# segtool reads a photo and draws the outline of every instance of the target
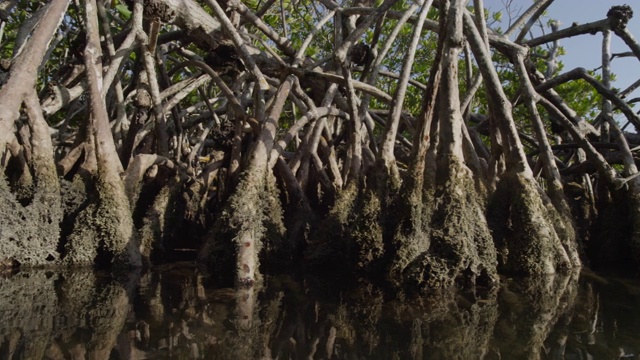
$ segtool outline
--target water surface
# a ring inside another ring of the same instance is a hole
[[[0,359],[368,359],[640,359],[640,282],[602,277],[591,274],[546,277],[535,279],[503,279],[500,289],[478,293],[445,292],[427,297],[392,299],[376,286],[365,282],[340,290],[330,283],[308,279],[299,281],[283,276],[268,279],[263,290],[209,288],[206,278],[188,264],[176,264],[145,273],[136,272],[114,276],[85,270],[61,272],[34,270],[0,277]]]

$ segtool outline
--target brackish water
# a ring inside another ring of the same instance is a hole
[[[341,289],[326,281],[282,277],[268,278],[262,290],[213,289],[196,269],[186,264],[175,264],[144,273],[136,272],[115,276],[89,271],[24,271],[0,277],[0,359],[362,359],[640,359],[640,282],[602,277],[587,273],[531,279],[503,279],[499,289],[474,293],[446,292],[418,298],[390,298],[374,285],[364,282]]]

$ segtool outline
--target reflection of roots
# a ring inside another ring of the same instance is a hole
[[[160,358],[165,357],[200,358],[204,351],[208,358],[392,358],[479,359],[492,352],[495,358],[538,358],[563,353],[568,329],[581,329],[587,337],[593,330],[599,304],[597,292],[589,288],[584,296],[578,297],[578,274],[541,276],[505,281],[500,290],[473,293],[441,290],[416,298],[391,298],[378,286],[364,281],[339,293],[333,285],[321,289],[310,285],[315,279],[298,282],[287,277],[267,278],[268,288],[229,289],[208,289],[203,286],[204,279],[188,266],[173,265],[171,269],[146,275],[141,282],[136,274],[128,281],[119,281],[80,271],[58,275],[49,271],[21,273],[0,281],[0,306],[5,319],[0,326],[0,356],[13,352],[15,357],[40,358],[73,352],[95,358],[108,358],[115,350],[123,358]],[[138,300],[133,300],[133,289],[139,289]]]
[[[268,347],[272,358],[355,358],[383,358],[420,359],[427,354],[429,358],[444,359],[468,359],[481,358],[490,343],[498,315],[496,296],[497,292],[490,293],[481,302],[462,300],[455,292],[445,291],[425,297],[390,301],[385,299],[384,291],[369,283],[364,283],[340,295],[342,299],[327,303],[308,297],[300,297],[299,289],[285,289],[284,293],[282,314],[277,323],[270,326],[278,330],[271,337]],[[260,322],[265,323],[271,320],[262,318]]]
[[[423,320],[422,333],[429,334],[423,351],[431,357],[438,359],[478,359],[485,358],[487,350],[492,341],[495,325],[498,320],[498,308],[495,291],[489,298],[477,303],[467,304],[461,304],[451,293],[447,295],[443,294],[433,301],[443,302],[444,306],[438,306],[438,310]]]
[[[64,349],[79,355],[86,354],[88,358],[107,359],[116,345],[116,339],[123,329],[130,308],[129,303],[133,289],[131,285],[126,289],[115,279],[96,278],[93,272],[78,270],[61,274],[55,274],[50,271],[33,270],[0,279],[0,311],[3,315],[3,320],[0,326],[0,341],[7,343],[0,345],[0,356],[6,358],[7,352],[16,354],[7,358],[26,358],[30,359],[53,358]],[[128,285],[137,284],[138,276],[130,273],[131,280]]]
[[[567,275],[545,275],[523,278],[516,281],[507,281],[500,292],[499,303],[501,313],[507,315],[500,318],[494,336],[494,342],[501,350],[503,358],[526,358],[535,359],[544,358],[543,350],[558,352],[557,348],[562,347],[564,331],[553,331],[562,317],[570,320],[574,313],[578,290],[578,272],[572,272]],[[525,347],[511,346],[515,343],[522,343]],[[518,326],[513,325],[513,320],[517,318]]]

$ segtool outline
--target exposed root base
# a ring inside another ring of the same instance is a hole
[[[33,195],[33,200],[28,205],[24,206],[17,200],[9,188],[4,175],[0,173],[0,268],[19,266],[47,266],[54,265],[58,260],[59,255],[57,249],[60,233],[60,223],[62,219],[62,208],[60,204],[60,188],[43,186],[37,187]]]
[[[444,172],[438,177],[434,200],[436,208],[431,218],[431,232],[429,249],[417,257],[405,270],[403,274],[406,288],[418,291],[446,288],[456,285],[467,287],[491,285],[497,281],[497,263],[495,250],[483,211],[483,198],[476,190],[470,171],[455,158],[450,158],[437,165]]]
[[[383,229],[380,224],[381,208],[381,202],[376,193],[368,189],[360,189],[354,184],[350,184],[341,194],[327,217],[319,227],[317,233],[313,234],[305,254],[305,265],[324,271],[339,271],[343,273],[365,273],[379,270],[384,254]]]
[[[529,275],[544,274],[550,274],[567,270],[573,266],[569,257],[561,242],[559,236],[568,234],[557,231],[554,225],[559,216],[552,206],[546,206],[535,182],[518,173],[505,173],[501,178],[489,206],[489,222],[492,229],[498,253],[500,273]]]
[[[282,220],[282,210],[279,200],[279,193],[273,176],[266,176],[262,173],[251,173],[245,174],[231,198],[210,232],[205,237],[205,243],[198,256],[198,261],[208,269],[221,283],[228,284],[233,276],[237,285],[251,285],[262,282],[259,258],[268,258],[275,259],[288,257],[281,253],[285,230]]]
[[[124,194],[124,189],[117,189],[118,184],[106,183],[99,174],[95,180],[96,188],[96,201],[90,204],[78,214],[73,232],[69,237],[66,247],[66,257],[62,260],[65,265],[90,265],[94,264],[100,267],[119,267],[123,268],[143,266],[138,243],[133,231],[133,222],[128,200]]]

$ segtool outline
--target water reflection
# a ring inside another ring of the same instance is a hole
[[[364,282],[346,291],[332,291],[329,285],[281,277],[269,279],[267,287],[259,291],[208,288],[206,279],[192,267],[176,264],[151,272],[113,276],[87,271],[62,272],[26,271],[0,278],[0,359],[383,359],[640,359],[640,284],[635,282],[603,278],[590,274],[523,279],[503,279],[501,289],[482,294],[446,292],[429,297],[391,300],[376,286]]]
[[[28,271],[0,278],[0,356],[4,359],[107,359],[116,345],[116,340],[125,325],[130,306],[130,300],[139,275],[134,273],[122,278],[104,277],[91,272],[75,272],[55,273],[47,271]]]

